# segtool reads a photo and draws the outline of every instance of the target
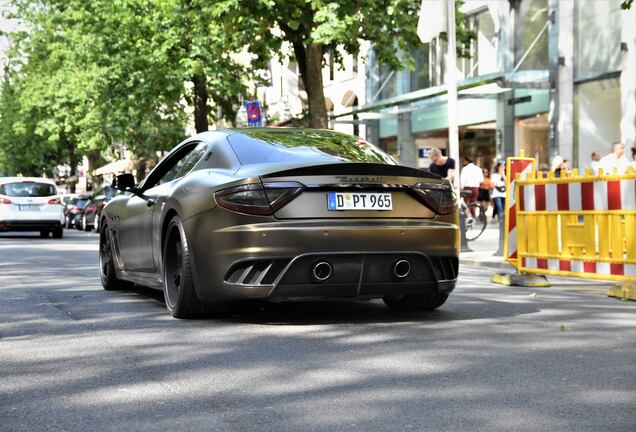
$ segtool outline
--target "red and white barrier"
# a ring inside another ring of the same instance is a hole
[[[516,207],[517,203],[515,195],[516,179],[516,175],[519,174],[521,179],[525,179],[534,169],[535,160],[526,158],[508,158],[507,164],[506,193],[506,205],[507,211],[505,223],[506,235],[505,248],[505,259],[512,262],[516,262],[517,258],[517,241],[516,218]]]
[[[548,216],[556,214],[566,215],[604,217],[615,214],[619,217],[628,213],[633,214],[636,209],[636,179],[617,179],[612,175],[605,179],[596,176],[593,180],[589,177],[569,177],[565,179],[546,179],[536,181],[520,182],[517,212],[525,212],[517,217],[525,217],[530,212],[543,212]],[[627,280],[622,278],[636,278],[636,264],[629,263],[625,258],[623,250],[623,241],[620,237],[614,245],[620,244],[620,252],[614,251],[604,261],[598,257],[584,256],[571,257],[566,253],[559,259],[522,256],[519,268],[523,270],[546,270],[555,274],[561,273],[606,279]],[[595,248],[592,252],[595,256],[600,241],[607,242],[614,231],[620,228],[621,221],[610,223],[607,218],[602,230],[597,224],[593,229],[595,240]],[[550,242],[559,242],[563,241],[557,232],[550,232]],[[636,244],[633,239],[629,239],[628,249]],[[527,233],[528,237],[537,233]],[[562,244],[557,248],[562,251]],[[559,212],[576,212],[574,213],[557,213]]]
[[[636,210],[636,180],[610,180],[608,181],[596,181],[592,182],[586,181],[562,183],[557,184],[531,185],[519,186],[519,211],[580,211],[597,210],[601,211],[614,210]]]

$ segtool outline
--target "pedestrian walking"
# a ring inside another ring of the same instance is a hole
[[[588,166],[588,167],[594,174],[598,174],[599,162],[601,158],[600,152],[596,151],[593,151],[591,155],[591,160]]]
[[[441,150],[437,148],[433,148],[430,152],[429,157],[432,163],[429,167],[429,171],[440,176],[441,177],[453,182],[455,173],[455,160],[449,157],[442,155]]]
[[[613,174],[615,167],[619,175],[626,172],[631,163],[625,155],[625,145],[621,142],[615,142],[612,146],[612,153],[605,156],[599,161],[599,168],[603,170],[604,174]]]
[[[460,173],[460,185],[462,190],[470,190],[471,194],[466,200],[467,204],[473,202],[477,202],[479,186],[484,180],[482,169],[476,165],[470,157],[464,155],[463,162],[464,162],[463,167]]]
[[[484,208],[489,208],[491,200],[490,194],[491,194],[492,185],[490,175],[488,169],[482,169],[483,177],[483,182],[479,185],[478,194],[477,200],[481,203]]]
[[[504,161],[498,161],[493,173],[491,176],[491,181],[493,188],[491,196],[494,206],[493,219],[494,221],[495,215],[500,222],[505,216],[504,208],[506,193],[506,169]]]
[[[559,178],[563,175],[564,177],[566,171],[565,166],[565,161],[561,156],[557,155],[555,156],[554,156],[551,162],[551,166],[550,171],[554,173],[555,178]]]

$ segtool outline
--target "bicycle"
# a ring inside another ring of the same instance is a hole
[[[472,195],[470,190],[462,190],[460,193],[460,198],[459,202],[460,206],[460,211],[465,215],[465,220],[466,240],[471,241],[476,240],[485,231],[487,224],[486,208],[481,203],[477,202],[466,203],[464,199]]]

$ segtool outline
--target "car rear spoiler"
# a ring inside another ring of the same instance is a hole
[[[286,170],[268,173],[261,176],[263,178],[283,177],[306,176],[336,175],[386,176],[405,177],[412,177],[432,179],[440,179],[442,178],[426,170],[422,170],[404,166],[368,163],[337,163],[333,164],[313,165],[294,168]]]

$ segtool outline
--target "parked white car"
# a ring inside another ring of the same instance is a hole
[[[54,238],[62,238],[64,217],[63,208],[55,183],[51,179],[24,177],[5,177],[0,179],[0,231],[39,231],[41,237],[46,238],[51,232]]]

